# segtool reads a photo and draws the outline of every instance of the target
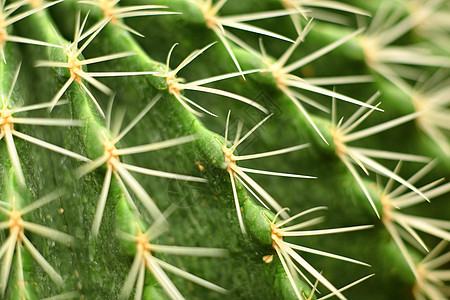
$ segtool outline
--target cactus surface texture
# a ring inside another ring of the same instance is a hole
[[[48,3],[43,0],[1,0],[0,11],[0,299],[396,299],[439,300],[450,299],[450,25],[450,2],[445,0],[323,0],[62,0]]]

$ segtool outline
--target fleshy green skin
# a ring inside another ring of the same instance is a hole
[[[271,244],[270,221],[275,215],[265,209],[236,181],[247,237],[240,232],[229,175],[222,167],[224,160],[221,145],[228,110],[232,110],[229,140],[233,139],[238,119],[244,121],[244,132],[266,116],[254,108],[230,99],[203,93],[187,92],[188,97],[219,116],[198,118],[189,112],[169,93],[163,78],[148,75],[99,79],[115,92],[114,109],[126,108],[124,124],[128,124],[157,93],[164,94],[158,103],[121,142],[121,146],[134,146],[194,134],[198,137],[197,141],[165,149],[126,157],[128,163],[153,169],[207,178],[208,183],[195,183],[133,174],[162,211],[173,205],[177,207],[168,219],[170,229],[157,239],[157,243],[168,245],[225,248],[230,255],[220,258],[157,255],[160,259],[227,289],[230,293],[222,295],[175,276],[169,276],[186,299],[295,299],[295,294]],[[326,218],[320,229],[372,224],[375,228],[357,232],[287,239],[293,243],[357,259],[370,264],[371,268],[298,252],[335,286],[339,288],[371,273],[377,275],[343,293],[350,299],[412,299],[414,277],[389,234],[375,214],[355,180],[337,156],[332,141],[328,147],[323,143],[300,112],[278,89],[270,73],[256,73],[216,83],[210,85],[253,99],[275,114],[238,149],[240,154],[257,153],[307,143],[312,144],[306,149],[287,154],[240,163],[251,168],[310,175],[319,179],[297,179],[257,175],[251,176],[284,207],[289,207],[291,215],[316,206],[328,206],[322,214]],[[77,290],[83,299],[117,299],[133,260],[135,249],[116,235],[118,229],[132,234],[138,222],[144,229],[154,221],[136,199],[141,214],[138,218],[124,202],[124,195],[113,177],[98,237],[91,237],[91,228],[106,169],[102,167],[78,179],[74,171],[83,163],[14,138],[26,181],[26,204],[55,190],[65,190],[60,198],[27,215],[28,220],[70,234],[76,241],[70,248],[30,233],[26,236],[63,278],[65,286],[57,287],[24,249],[23,258],[27,298],[39,299]],[[161,71],[170,47],[178,41],[169,65],[172,69],[192,51],[217,40],[215,34],[207,28],[199,10],[187,0],[151,1],[151,4],[164,4],[183,15],[130,18],[126,23],[147,37],[139,38],[109,23],[82,54],[87,58],[125,51],[135,51],[138,55],[90,66],[89,71]],[[19,62],[23,62],[10,105],[48,102],[70,76],[61,68],[34,68],[36,60],[59,60],[64,57],[61,49],[7,43],[5,47],[6,64],[0,62],[0,93],[7,94]],[[101,155],[103,150],[99,134],[106,127],[87,94],[74,82],[61,99],[69,99],[69,104],[55,107],[50,116],[54,118],[71,118],[85,121],[85,127],[16,126],[24,132],[93,159]],[[441,163],[423,180],[424,184],[450,174],[449,158],[412,122],[361,141],[361,146],[438,157]],[[68,0],[13,25],[17,35],[54,43],[60,38],[72,39],[76,11],[87,12],[91,7]],[[396,105],[397,99],[411,100],[380,76],[375,76],[375,83],[338,86],[337,91],[364,101],[377,90],[386,91],[380,100],[385,113],[376,112],[363,124],[373,125],[413,111],[413,107]],[[353,39],[349,44],[302,68],[297,75],[327,76],[372,74],[360,59],[360,54],[345,55],[359,45]],[[177,74],[189,81],[237,71],[223,44],[217,43]],[[329,43],[330,35],[343,27],[328,24],[312,32],[292,56],[295,60]],[[222,15],[281,9],[278,1],[230,1],[220,10]],[[448,220],[449,202],[448,194],[425,204],[416,206],[407,213]],[[6,189],[20,189],[8,175],[11,165],[4,138],[0,141],[1,191],[2,201],[7,201]],[[295,39],[296,35],[289,16],[257,22],[273,31]],[[148,299],[163,299],[167,298],[151,274],[146,272],[143,298]],[[244,51],[232,46],[243,69],[261,68],[260,62]],[[14,260],[4,299],[20,299]],[[330,116],[308,108],[325,137],[330,137]],[[270,38],[263,38],[269,53],[281,54],[290,44]],[[364,179],[381,213],[382,209],[373,175]],[[419,164],[405,163],[400,174],[407,178],[420,168]],[[355,111],[357,106],[337,101],[339,116]],[[109,98],[91,87],[105,112]],[[92,9],[87,26],[101,17],[99,11]],[[312,94],[314,98],[330,108],[329,98]],[[309,286],[298,279],[298,289],[309,295]],[[243,37],[256,45],[257,35],[244,32]],[[28,116],[49,116],[48,110],[28,113]],[[149,4],[148,1],[124,1],[121,5]],[[0,231],[1,244],[7,239],[8,231]],[[262,257],[275,254],[272,262],[266,264]],[[426,238],[431,248],[439,239]],[[329,293],[319,284],[320,297]],[[420,260],[421,254],[411,248],[414,257]],[[395,163],[387,162],[386,166],[393,170]]]

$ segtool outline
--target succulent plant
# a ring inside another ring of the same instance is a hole
[[[447,299],[450,295],[450,237],[449,202],[450,149],[449,4],[443,0],[362,1],[270,0],[144,0],[68,0],[46,3],[40,0],[2,1],[0,7],[0,90],[1,98],[0,121],[0,260],[0,299],[252,299]]]

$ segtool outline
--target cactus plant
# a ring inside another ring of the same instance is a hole
[[[450,296],[449,209],[450,141],[448,19],[450,7],[446,0],[402,1],[226,0],[135,0],[7,1],[2,1],[0,15],[0,91],[2,99],[0,114],[1,195],[0,206],[0,291],[2,299],[278,299],[445,299]]]

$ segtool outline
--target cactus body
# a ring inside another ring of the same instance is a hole
[[[450,54],[446,45],[450,7],[445,1],[400,1],[397,6],[387,1],[333,1],[279,0],[217,1],[208,0],[96,1],[66,0],[47,4],[40,1],[2,2],[0,16],[0,95],[0,166],[1,201],[0,206],[0,290],[2,299],[270,299],[444,299],[449,296],[449,253],[450,229],[449,211],[450,139],[449,80]]]

